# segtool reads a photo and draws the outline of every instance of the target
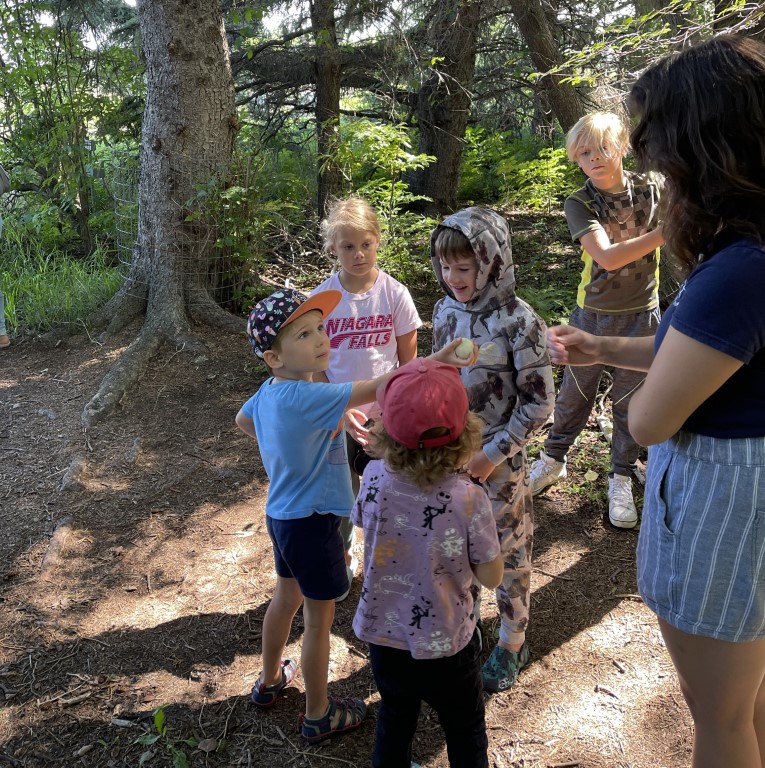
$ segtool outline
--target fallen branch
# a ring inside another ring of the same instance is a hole
[[[65,707],[72,706],[85,700],[92,696],[92,692],[89,692],[76,696],[70,699],[64,699],[60,700],[60,704]]]
[[[538,567],[535,567],[532,569],[544,575],[554,579],[573,580],[573,577],[564,575],[559,575],[548,572]]]
[[[71,532],[72,518],[67,516],[61,519],[56,526],[49,542],[46,553],[43,559],[40,572],[44,577],[55,566],[64,548],[67,539]]]

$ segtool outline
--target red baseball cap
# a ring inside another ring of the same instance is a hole
[[[383,424],[386,431],[395,441],[411,449],[436,447],[448,444],[458,439],[465,427],[469,409],[468,398],[457,369],[429,358],[417,358],[398,368],[392,377],[377,390],[377,399],[381,407]],[[432,429],[441,427],[448,429],[448,434],[438,437],[422,438],[423,434]]]

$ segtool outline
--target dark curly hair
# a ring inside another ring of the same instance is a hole
[[[752,39],[734,35],[722,35],[664,59],[643,73],[631,90],[629,100],[630,112],[639,119],[630,138],[640,169],[655,169],[666,177],[665,209],[663,231],[669,249],[687,273],[713,246],[719,236],[747,237],[761,244],[765,236],[765,45]]]

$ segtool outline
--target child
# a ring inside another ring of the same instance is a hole
[[[327,291],[307,297],[295,290],[282,289],[256,304],[249,317],[247,331],[254,351],[272,374],[236,415],[236,424],[248,435],[257,439],[262,460],[270,481],[266,510],[267,528],[272,542],[278,583],[263,622],[262,641],[263,669],[250,697],[256,706],[269,709],[296,674],[296,662],[280,658],[286,644],[294,615],[303,603],[304,629],[301,659],[306,693],[306,710],[301,726],[304,739],[314,743],[360,726],[367,710],[363,700],[327,698],[330,627],[334,618],[335,598],[348,588],[343,547],[339,532],[339,520],[350,515],[353,500],[343,434],[338,428],[347,409],[372,401],[378,385],[385,382],[390,374],[371,381],[340,384],[316,383],[311,378],[328,367],[330,344],[322,322],[341,299],[339,292]],[[456,343],[438,355],[438,359],[455,365],[466,364],[455,355]]]
[[[657,226],[660,190],[656,178],[623,171],[622,159],[628,148],[627,129],[615,114],[594,113],[580,119],[567,134],[566,148],[569,159],[577,163],[588,178],[584,186],[565,200],[564,210],[572,238],[581,245],[584,266],[576,305],[568,324],[599,336],[649,336],[655,333],[659,323],[658,290],[659,246],[664,243],[661,228]],[[554,422],[540,457],[531,467],[532,492],[536,495],[566,475],[566,453],[587,422],[595,401],[604,365],[593,365],[575,370],[567,366],[555,405]],[[640,450],[627,429],[627,414],[630,397],[643,381],[645,373],[614,368],[612,393],[613,423],[608,497],[610,522],[618,528],[634,528],[638,518],[632,494],[631,476]]]
[[[484,690],[493,692],[510,689],[530,656],[525,636],[529,613],[533,510],[526,460],[526,442],[546,423],[553,408],[554,384],[545,340],[545,324],[526,303],[517,298],[508,227],[504,219],[494,211],[472,207],[449,216],[434,230],[431,240],[431,260],[437,278],[447,296],[436,303],[433,316],[433,349],[439,349],[461,335],[483,346],[475,365],[463,369],[461,375],[468,393],[470,408],[484,420],[482,445],[466,464],[467,472],[485,487],[491,501],[505,566],[503,580],[496,593],[501,622],[499,640],[482,669]]]
[[[316,291],[339,290],[343,299],[325,320],[325,327],[331,341],[329,368],[316,379],[333,383],[375,378],[415,358],[417,354],[417,330],[422,324],[408,289],[376,266],[377,251],[380,244],[381,230],[377,214],[366,201],[358,197],[350,197],[335,203],[322,223],[322,233],[326,250],[338,258],[340,269],[317,287]],[[354,495],[359,489],[359,477],[368,459],[363,449],[367,437],[363,425],[371,413],[369,406],[347,413],[349,459]],[[357,564],[351,553],[354,530],[349,518],[340,523],[345,546],[349,582],[355,575]],[[346,592],[338,601],[348,596]]]
[[[471,589],[473,574],[486,587],[495,588],[502,579],[502,561],[490,503],[484,491],[466,477],[455,474],[480,447],[482,421],[469,411],[466,393],[456,369],[425,358],[400,367],[377,394],[382,411],[382,429],[376,424],[370,438],[370,452],[383,459],[368,464],[352,516],[353,522],[364,529],[364,587],[353,625],[358,637],[369,643],[371,666],[381,698],[372,763],[375,768],[410,768],[413,739],[422,699],[435,709],[446,736],[449,763],[452,768],[481,768],[488,766],[486,729],[480,667],[480,641],[473,612]]]

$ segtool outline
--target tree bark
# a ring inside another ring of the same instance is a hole
[[[228,47],[217,0],[139,0],[138,12],[146,59],[147,92],[140,155],[138,237],[128,277],[118,294],[92,320],[102,322],[111,317],[110,332],[138,314],[146,312],[141,333],[105,377],[98,392],[86,406],[81,419],[87,427],[112,412],[124,393],[138,380],[161,343],[195,352],[204,346],[191,329],[192,316],[232,329],[243,330],[244,322],[218,309],[206,291],[214,241],[213,224],[193,201],[196,192],[226,166],[231,157],[237,124]]]
[[[339,135],[340,89],[341,68],[334,13],[335,9],[334,0],[311,0],[310,9],[314,38],[316,46],[316,100],[315,113],[319,162],[318,175],[318,194],[317,207],[319,218],[324,216],[330,199],[340,191],[342,181],[340,169],[335,161],[335,151]]]
[[[460,166],[467,123],[472,101],[470,90],[475,72],[476,44],[481,5],[480,0],[437,0],[428,32],[428,48],[433,51],[433,66],[429,67],[426,79],[418,94],[417,113],[419,132],[419,153],[436,156],[436,160],[425,168],[414,171],[409,175],[408,181],[412,192],[432,198],[433,206],[424,207],[430,213],[448,213],[456,208]]]
[[[545,73],[560,65],[563,60],[554,33],[540,0],[508,0],[514,19],[529,50],[531,59],[538,72]],[[564,132],[568,131],[578,119],[587,113],[586,105],[574,87],[562,81],[565,76],[559,72],[542,76],[540,84],[546,91],[552,109]]]

